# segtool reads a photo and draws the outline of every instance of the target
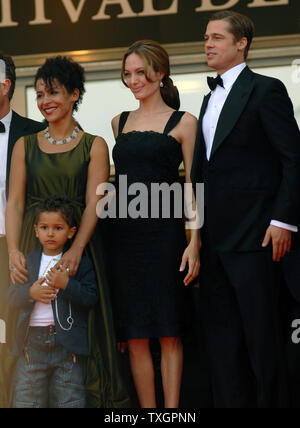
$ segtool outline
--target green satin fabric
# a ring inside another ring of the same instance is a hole
[[[25,137],[25,143],[27,174],[26,206],[24,217],[20,249],[26,255],[37,248],[39,244],[34,232],[34,209],[39,200],[52,196],[66,196],[72,200],[78,225],[79,225],[85,204],[86,187],[91,148],[95,137],[85,133],[77,146],[72,150],[64,153],[54,154],[48,154],[41,151],[38,144],[36,135]],[[86,249],[86,253],[93,261],[98,281],[100,297],[100,304],[90,313],[89,322],[89,339],[91,355],[88,360],[87,375],[87,401],[89,407],[122,408],[130,406],[129,398],[119,370],[118,354],[113,326],[113,317],[111,308],[109,290],[105,275],[103,251],[101,237],[98,230],[94,235]],[[12,401],[13,391],[13,380],[16,360],[11,353],[13,345],[18,312],[7,307],[5,318],[7,325],[7,333],[8,343],[0,346],[0,408],[9,407]],[[1,300],[4,294],[2,289]]]

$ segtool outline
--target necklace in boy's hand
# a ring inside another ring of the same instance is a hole
[[[69,281],[69,269],[61,265],[56,265],[58,266],[53,267],[47,275],[46,280],[48,285],[57,289],[62,289],[64,290],[66,288]]]

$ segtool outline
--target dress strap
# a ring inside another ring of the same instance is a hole
[[[118,135],[122,133],[124,127],[130,112],[128,111],[126,112],[122,112],[120,116],[119,122]]]
[[[24,136],[24,144],[26,156],[32,156],[32,152],[36,150],[38,150],[38,139],[37,132],[36,134],[32,134],[30,135]]]
[[[165,127],[163,134],[167,135],[180,121],[182,117],[185,113],[184,111],[174,111],[170,117]]]

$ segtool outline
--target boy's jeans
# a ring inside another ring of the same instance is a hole
[[[29,329],[29,333],[23,356],[19,358],[15,380],[15,385],[14,408],[85,408],[85,365],[86,359],[83,357],[77,357],[73,354],[69,352],[61,345],[57,343],[55,331],[53,326],[47,327],[34,327]]]

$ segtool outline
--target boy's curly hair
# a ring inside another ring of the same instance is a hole
[[[76,222],[72,202],[69,198],[62,196],[57,196],[53,197],[50,197],[43,200],[38,204],[35,210],[35,224],[37,224],[39,220],[40,214],[47,212],[56,212],[60,213],[70,227],[76,227]]]

